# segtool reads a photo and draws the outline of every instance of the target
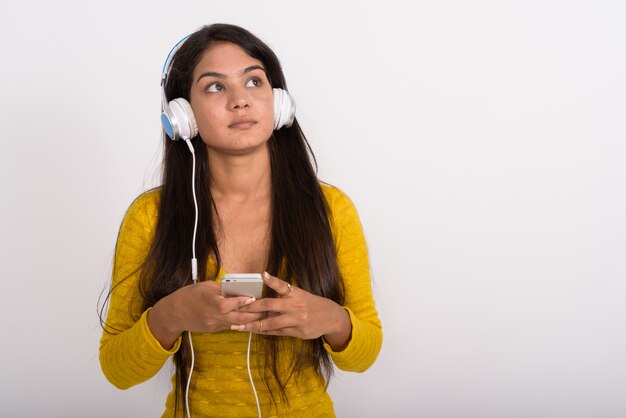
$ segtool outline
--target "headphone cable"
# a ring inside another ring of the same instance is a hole
[[[249,336],[247,352],[247,368],[250,381],[253,391],[255,397],[258,414],[258,418],[262,418],[262,417],[259,400],[258,397],[254,383],[250,367],[250,349],[252,337],[252,331],[250,331]]]
[[[192,276],[193,283],[196,284],[198,277],[196,251],[196,238],[198,222],[198,208],[195,185],[195,165],[196,167],[195,153],[191,140],[187,139],[185,141],[192,155],[192,190],[195,212],[195,218],[192,245],[192,258],[191,262]],[[187,331],[191,355],[191,361],[190,370],[186,387],[185,400],[186,405],[187,417],[191,418],[189,403],[189,390],[195,361],[193,345],[192,339],[190,331]]]
[[[192,190],[195,212],[195,217],[192,246],[192,255],[193,257],[191,261],[192,275],[192,280],[196,285],[198,277],[196,251],[196,240],[198,221],[198,208],[195,184],[195,170],[196,164],[195,153],[191,140],[187,139],[185,141],[192,155]],[[191,418],[189,403],[189,390],[194,367],[195,359],[191,332],[187,331],[191,355],[191,359],[190,370],[186,387],[185,400],[187,414],[187,418]],[[257,409],[259,418],[262,418],[260,405],[250,368],[250,351],[252,336],[252,332],[250,332],[249,336],[247,352],[247,368],[250,381],[256,402]]]

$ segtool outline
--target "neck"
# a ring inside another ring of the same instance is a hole
[[[268,147],[264,146],[251,153],[243,155],[226,155],[209,151],[208,156],[211,178],[210,188],[213,198],[217,200],[229,200],[243,203],[249,201],[269,196],[271,189],[271,170],[269,152]]]

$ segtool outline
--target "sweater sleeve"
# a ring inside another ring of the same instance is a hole
[[[360,372],[367,370],[376,360],[382,345],[382,328],[375,305],[372,292],[368,254],[367,247],[362,227],[356,208],[350,199],[336,188],[323,186],[332,190],[326,194],[333,194],[332,198],[327,198],[332,212],[333,228],[339,266],[344,283],[345,293],[345,302],[344,309],[348,312],[352,325],[351,337],[346,348],[339,352],[333,351],[330,345],[325,343],[325,347],[332,357],[334,364],[342,370]]]
[[[104,375],[112,384],[121,389],[125,389],[147,380],[157,373],[171,354],[175,353],[180,345],[180,336],[171,350],[165,350],[155,338],[148,327],[147,316],[149,309],[141,312],[142,302],[138,287],[138,281],[142,265],[146,257],[153,236],[156,223],[158,193],[154,191],[140,196],[129,208],[122,223],[119,233],[116,247],[108,312],[100,344],[100,362]]]

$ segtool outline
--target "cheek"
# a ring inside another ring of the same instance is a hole
[[[201,109],[194,109],[194,116],[195,116],[200,135],[203,136],[209,136],[215,131],[216,127],[220,126],[220,118],[218,114],[213,110],[205,109],[199,108]]]
[[[259,107],[260,118],[263,122],[264,126],[269,126],[269,134],[271,135],[273,128],[274,121],[273,108],[273,96],[270,94],[269,96],[265,95],[258,100],[257,103],[258,109]]]
[[[269,107],[264,109],[263,116],[262,121],[263,119],[263,133],[265,137],[269,139],[273,133],[274,120],[273,115],[273,107]]]
[[[263,137],[269,140],[273,133],[273,120],[270,120],[264,124],[263,127],[263,134],[262,132]]]

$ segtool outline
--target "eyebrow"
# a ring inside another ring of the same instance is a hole
[[[218,72],[211,71],[207,71],[199,75],[196,81],[196,85],[203,77],[213,77],[223,79],[227,78],[226,77],[226,75]],[[246,74],[252,71],[257,70],[262,70],[260,71],[266,72],[264,68],[262,66],[258,65],[254,65],[244,69],[241,74]]]

